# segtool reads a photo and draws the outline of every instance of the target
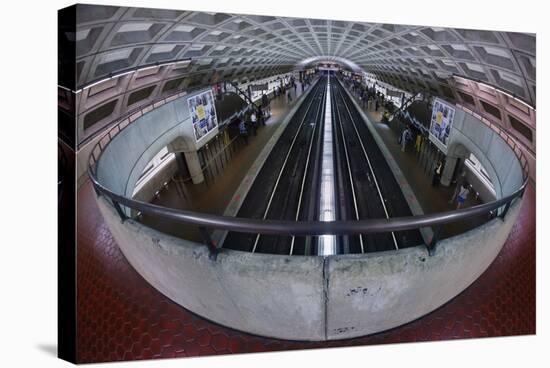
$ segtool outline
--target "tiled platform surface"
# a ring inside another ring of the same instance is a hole
[[[78,233],[77,280],[78,284],[77,355],[79,363],[92,362],[239,353],[311,348],[408,342],[529,334],[535,333],[535,189],[529,185],[520,215],[501,253],[485,273],[464,292],[439,309],[413,322],[395,329],[369,336],[340,342],[314,343],[275,340],[249,335],[206,321],[172,302],[154,289],[130,266],[113,239],[97,208],[92,187],[88,181],[78,192]]]

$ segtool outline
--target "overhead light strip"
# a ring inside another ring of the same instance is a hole
[[[335,221],[336,217],[335,208],[335,194],[334,169],[333,146],[332,121],[330,83],[330,77],[329,75],[327,81],[326,104],[324,122],[322,153],[321,177],[320,190],[319,217],[319,221]],[[336,236],[332,235],[320,235],[318,243],[318,250],[317,254],[321,256],[327,256],[336,254]]]
[[[93,87],[113,79],[119,78],[119,77],[130,74],[140,72],[151,69],[165,66],[178,65],[185,63],[189,63],[192,59],[185,59],[187,60],[182,60],[175,62],[169,62],[158,64],[145,66],[145,67],[135,69],[120,73],[120,74],[113,75],[92,83],[81,88],[76,90],[72,90],[66,87],[59,85],[57,86],[66,90],[71,91],[77,94],[82,92],[84,90],[89,89]]]

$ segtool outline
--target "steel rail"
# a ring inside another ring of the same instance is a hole
[[[299,126],[294,136],[290,146],[286,155],[282,166],[277,178],[266,207],[262,219],[265,220],[270,209],[273,199],[278,188],[278,185],[282,176],[282,174],[286,167],[289,158],[297,138],[302,129],[303,126],[311,107],[315,100],[316,95],[313,95],[311,100],[307,107]],[[257,247],[261,235],[259,232],[255,239],[255,241],[252,249],[252,253],[254,253]]]
[[[313,131],[311,134],[311,138],[310,143],[308,149],[308,154],[306,160],[303,177],[302,178],[300,191],[295,218],[296,221],[298,221],[300,212],[307,174],[309,168],[309,164],[312,150],[315,139],[315,134],[317,130],[317,127],[319,123],[319,115],[322,110],[323,112],[324,102],[321,102],[317,110],[315,118],[315,122]],[[292,236],[290,250],[289,255],[292,255],[295,241],[295,236]],[[324,97],[326,92],[323,93],[322,101],[324,101]]]
[[[369,169],[372,174],[379,198],[383,208],[386,218],[389,219],[390,217],[383,197],[370,159],[359,133],[352,114],[341,91],[337,90],[345,106],[352,123],[355,132],[358,140],[361,146],[362,150],[367,162]],[[399,249],[395,235],[393,231],[391,233],[395,248],[395,249]]]
[[[340,112],[340,108],[335,103],[336,112],[338,119],[338,125],[340,129],[346,161],[347,170],[350,183],[353,201],[356,220],[359,220],[359,212],[357,203],[356,192],[355,186],[353,180],[353,176],[351,170],[351,166],[346,141],[344,138],[345,136],[343,128],[341,116]],[[364,253],[364,246],[363,235],[360,234],[359,236],[361,251],[361,253]]]

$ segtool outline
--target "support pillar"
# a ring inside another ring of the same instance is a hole
[[[204,176],[201,169],[201,164],[198,155],[198,151],[194,149],[194,147],[187,143],[183,137],[178,137],[167,146],[169,152],[173,152],[176,156],[178,169],[184,178],[191,176],[193,184],[198,184],[204,182]],[[190,146],[192,147],[190,151]]]
[[[200,162],[197,151],[187,151],[189,152],[184,152],[184,154],[187,165],[193,184],[198,184],[204,182],[204,176],[202,171]]]
[[[441,185],[446,186],[446,187],[450,186],[458,159],[457,157],[453,157],[447,156],[445,160],[445,166],[441,176],[441,180],[440,181]]]
[[[190,177],[190,173],[187,164],[184,153],[182,152],[175,152],[176,161],[178,169],[178,172],[181,178],[186,178]]]

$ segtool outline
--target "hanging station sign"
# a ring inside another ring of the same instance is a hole
[[[257,84],[249,85],[250,90],[253,92],[260,91],[264,91],[269,89],[268,87],[268,83],[265,83],[261,84]]]

